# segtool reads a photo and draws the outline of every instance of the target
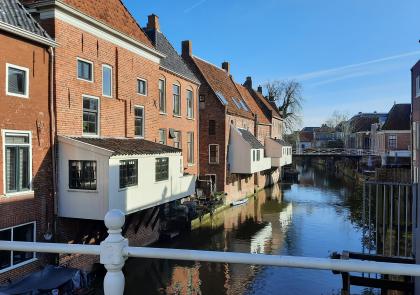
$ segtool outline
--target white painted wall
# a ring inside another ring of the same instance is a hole
[[[229,146],[228,159],[230,166],[230,173],[247,174],[251,174],[269,169],[271,168],[271,159],[264,156],[264,149],[252,149],[249,143],[244,140],[240,132],[233,126],[231,125]],[[260,161],[253,161],[253,150],[260,151]]]
[[[279,143],[276,141],[270,138],[266,138],[265,141],[265,148],[266,156],[271,157],[271,161],[272,167],[280,167],[291,164],[292,162],[292,147],[290,146],[284,146]]]
[[[194,194],[196,177],[192,175],[183,175],[182,157],[180,153],[176,154],[142,155],[132,156],[110,157],[111,153],[99,148],[85,144],[81,144],[70,139],[63,138],[59,144],[59,186],[58,198],[59,216],[63,217],[87,219],[102,220],[107,212],[112,209],[119,209],[126,214],[132,213]],[[97,191],[69,190],[69,160],[92,160],[97,161]],[[131,187],[120,189],[119,180],[119,161],[130,159],[138,159],[138,185]],[[169,180],[155,182],[155,160],[160,157],[169,157]]]

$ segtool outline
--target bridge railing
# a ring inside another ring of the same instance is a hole
[[[112,210],[105,216],[105,223],[108,229],[108,237],[99,245],[85,245],[50,243],[15,242],[5,241],[0,241],[0,250],[31,252],[81,254],[100,255],[100,263],[104,265],[107,271],[104,280],[104,295],[120,295],[124,293],[125,279],[122,269],[128,257],[197,261],[246,264],[324,270],[332,270],[342,272],[374,273],[381,274],[409,276],[420,276],[420,265],[366,261],[350,259],[337,259],[306,257],[270,255],[225,252],[170,249],[128,246],[128,240],[123,237],[121,233],[125,220],[124,214],[117,210]]]
[[[332,155],[353,156],[365,156],[374,155],[374,152],[370,150],[360,149],[335,148],[307,148],[305,149],[298,149],[293,151],[294,156],[295,155]]]

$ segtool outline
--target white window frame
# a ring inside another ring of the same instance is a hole
[[[113,67],[107,64],[103,64],[102,67],[102,96],[110,98],[114,97],[113,96]],[[110,95],[105,95],[104,92],[104,68],[110,69],[111,73],[110,90]]]
[[[194,92],[193,90],[188,88],[187,90],[186,88],[186,109],[187,119],[194,119],[195,115],[194,106],[195,105],[194,100]],[[189,110],[188,99],[188,93],[191,93],[191,115],[188,114]]]
[[[147,80],[143,78],[137,77],[136,82],[136,93],[141,96],[147,96],[148,94],[148,82]],[[139,88],[138,85],[139,87],[139,81],[141,81],[145,82],[145,94],[140,93],[138,92]]]
[[[220,145],[218,144],[209,144],[208,151],[208,163],[211,164],[219,164],[220,160]],[[211,162],[211,153],[210,155],[211,146],[216,146],[217,148],[217,161],[215,162]]]
[[[3,194],[7,197],[11,197],[19,195],[19,196],[29,194],[33,194],[33,188],[32,184],[33,176],[32,166],[33,162],[32,147],[32,131],[10,130],[2,130],[2,143],[3,157],[2,155],[3,161]],[[5,154],[6,146],[6,134],[17,135],[28,135],[29,137],[29,144],[15,144],[16,145],[28,146],[29,145],[29,159],[30,157],[29,166],[29,182],[30,186],[28,191],[16,192],[10,193],[6,193],[6,152]]]
[[[94,63],[91,61],[78,57],[77,56],[76,70],[76,74],[77,80],[83,81],[91,83],[94,83],[94,67]],[[78,75],[79,73],[78,68],[79,64],[78,61],[86,62],[87,63],[91,64],[92,74],[92,80],[85,79],[81,78],[80,79]]]
[[[14,241],[13,237],[13,233],[14,229],[15,228],[27,225],[32,224],[34,225],[33,230],[34,228],[34,234],[33,232],[34,238],[34,242],[38,241],[37,240],[37,235],[36,237],[37,230],[37,226],[36,221],[31,221],[33,222],[29,222],[9,227],[5,228],[1,228],[0,231],[12,230],[11,231],[11,241]],[[34,250],[33,255],[34,257],[24,262],[19,263],[14,265],[13,264],[9,267],[0,270],[0,274],[7,272],[11,270],[16,269],[25,265],[32,263],[37,260],[36,256],[36,252]],[[10,250],[11,259],[11,263],[13,263],[13,251]],[[15,251],[18,252],[23,252],[21,251]],[[27,251],[30,252],[32,251]]]
[[[187,132],[187,161],[189,166],[193,166],[195,163],[195,136],[194,132],[190,131],[191,132]],[[189,150],[188,146],[189,147],[188,143],[192,144],[191,145],[192,150],[191,151],[192,156],[191,163],[189,160],[191,159],[188,159]],[[189,138],[192,134],[192,140],[193,141],[189,142],[190,138]]]
[[[144,106],[140,105],[135,105],[134,108],[134,121],[136,118],[135,113],[135,109],[138,108],[142,109],[143,111],[143,119],[142,134],[144,135],[140,136],[135,134],[135,127],[136,127],[134,124],[134,130],[135,138],[142,139],[146,138],[145,137],[145,110]]]
[[[393,149],[391,150],[396,150],[398,147],[398,138],[397,134],[390,134],[388,137],[388,148],[389,150]],[[391,143],[390,145],[391,140],[391,136],[394,137],[395,137],[395,147],[391,147]]]
[[[5,86],[7,96],[12,96],[22,98],[29,98],[29,73],[29,68],[23,67],[8,63],[6,63],[6,71],[5,75],[6,79],[6,88]],[[14,68],[18,70],[24,71],[26,74],[25,94],[24,95],[20,94],[12,93],[14,92],[9,92],[9,86],[8,88],[9,80],[9,76],[8,72],[9,68]]]
[[[82,136],[85,137],[99,137],[100,135],[100,123],[101,125],[100,119],[101,111],[101,106],[99,97],[88,95],[83,94],[82,97]],[[97,133],[96,134],[90,133],[84,133],[83,130],[83,121],[84,123],[83,116],[83,99],[85,98],[92,98],[97,100],[98,102],[98,110],[97,115],[98,113]]]
[[[172,110],[173,108],[172,113],[174,117],[181,117],[182,115],[182,91],[181,84],[178,82],[176,82],[172,84],[172,103],[173,105]],[[175,111],[175,97],[174,86],[180,87],[179,88],[179,94],[178,92],[179,100],[179,114],[176,114]]]
[[[162,77],[158,80],[158,84],[159,100],[159,110],[160,114],[167,114],[167,102],[166,79]],[[160,91],[159,86],[160,82],[163,82],[163,86],[164,104],[164,108],[163,112],[161,109],[160,98]]]

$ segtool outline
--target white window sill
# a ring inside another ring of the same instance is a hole
[[[37,258],[33,258],[29,260],[15,265],[11,266],[7,268],[3,269],[0,270],[0,274],[7,272],[11,270],[16,269],[18,268],[37,261],[39,260]]]
[[[169,182],[169,179],[167,179],[165,180],[156,181],[153,183],[157,184],[167,182]]]
[[[74,192],[89,193],[98,193],[98,190],[91,190],[75,189],[69,189],[66,191],[70,192]]]
[[[194,167],[195,165],[195,163],[188,163],[188,167]]]
[[[97,138],[100,136],[97,134],[88,134],[84,133],[83,132],[82,137],[91,138]]]
[[[110,96],[102,94],[103,97],[111,99],[114,97],[112,96]]]
[[[147,92],[146,94],[137,93],[137,95],[145,97],[147,96]]]
[[[25,196],[29,196],[34,195],[34,191],[32,190],[28,190],[30,191],[24,191],[11,193],[7,193],[4,195],[3,196],[7,198],[18,197],[23,196],[21,197]]]
[[[167,115],[167,113],[165,112],[159,112],[160,115]]]
[[[85,82],[94,83],[94,80],[89,80],[81,78],[78,77],[77,80]]]
[[[195,121],[195,118],[193,117],[187,117],[187,120]]]
[[[132,186],[125,187],[123,188],[119,188],[118,192],[119,190],[119,192],[132,190],[140,188],[139,187],[138,185],[134,185]]]
[[[181,115],[179,115],[173,114],[173,117],[180,118],[181,118]]]
[[[21,98],[29,99],[29,95],[28,94],[24,95],[15,93],[7,92],[6,91],[6,96],[16,97]]]

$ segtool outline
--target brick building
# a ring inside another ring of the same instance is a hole
[[[384,124],[382,126],[379,124],[375,124],[372,126],[371,139],[372,150],[374,154],[381,157],[382,166],[393,166],[410,165],[411,151],[411,128],[410,124],[411,112],[411,104],[395,104],[391,109]]]
[[[230,73],[230,66],[229,62],[224,62],[220,68],[205,61],[193,55],[191,41],[183,41],[182,55],[201,82],[199,94],[200,124],[200,130],[201,134],[199,151],[200,155],[200,175],[204,178],[209,178],[215,185],[215,190],[227,194],[227,204],[253,193],[257,189],[263,188],[279,180],[279,167],[272,166],[271,159],[266,153],[264,145],[265,139],[271,137],[272,131],[272,125],[271,118],[265,114],[258,101],[253,95],[253,90],[236,83]]]
[[[103,217],[109,209],[121,209],[127,216],[125,233],[134,244],[141,245],[157,240],[162,206],[178,199],[194,194],[196,176],[198,168],[196,157],[198,149],[197,106],[198,81],[160,31],[157,17],[151,15],[147,29],[149,37],[120,0],[98,1],[79,1],[75,0],[53,1],[26,0],[25,3],[32,14],[59,44],[56,50],[54,69],[56,132],[58,141],[57,226],[56,240],[61,242],[84,243],[99,243],[104,237]],[[72,257],[61,255],[60,262],[76,267],[88,265],[89,261],[78,259],[76,264]]]
[[[43,242],[50,241],[54,207],[53,197],[51,136],[50,89],[49,69],[51,62],[51,55],[56,44],[29,14],[17,0],[1,0],[0,5],[0,131],[0,239],[16,241],[38,241]],[[0,258],[0,283],[23,275],[39,267],[39,261],[45,259],[45,256],[32,253],[1,251]]]

